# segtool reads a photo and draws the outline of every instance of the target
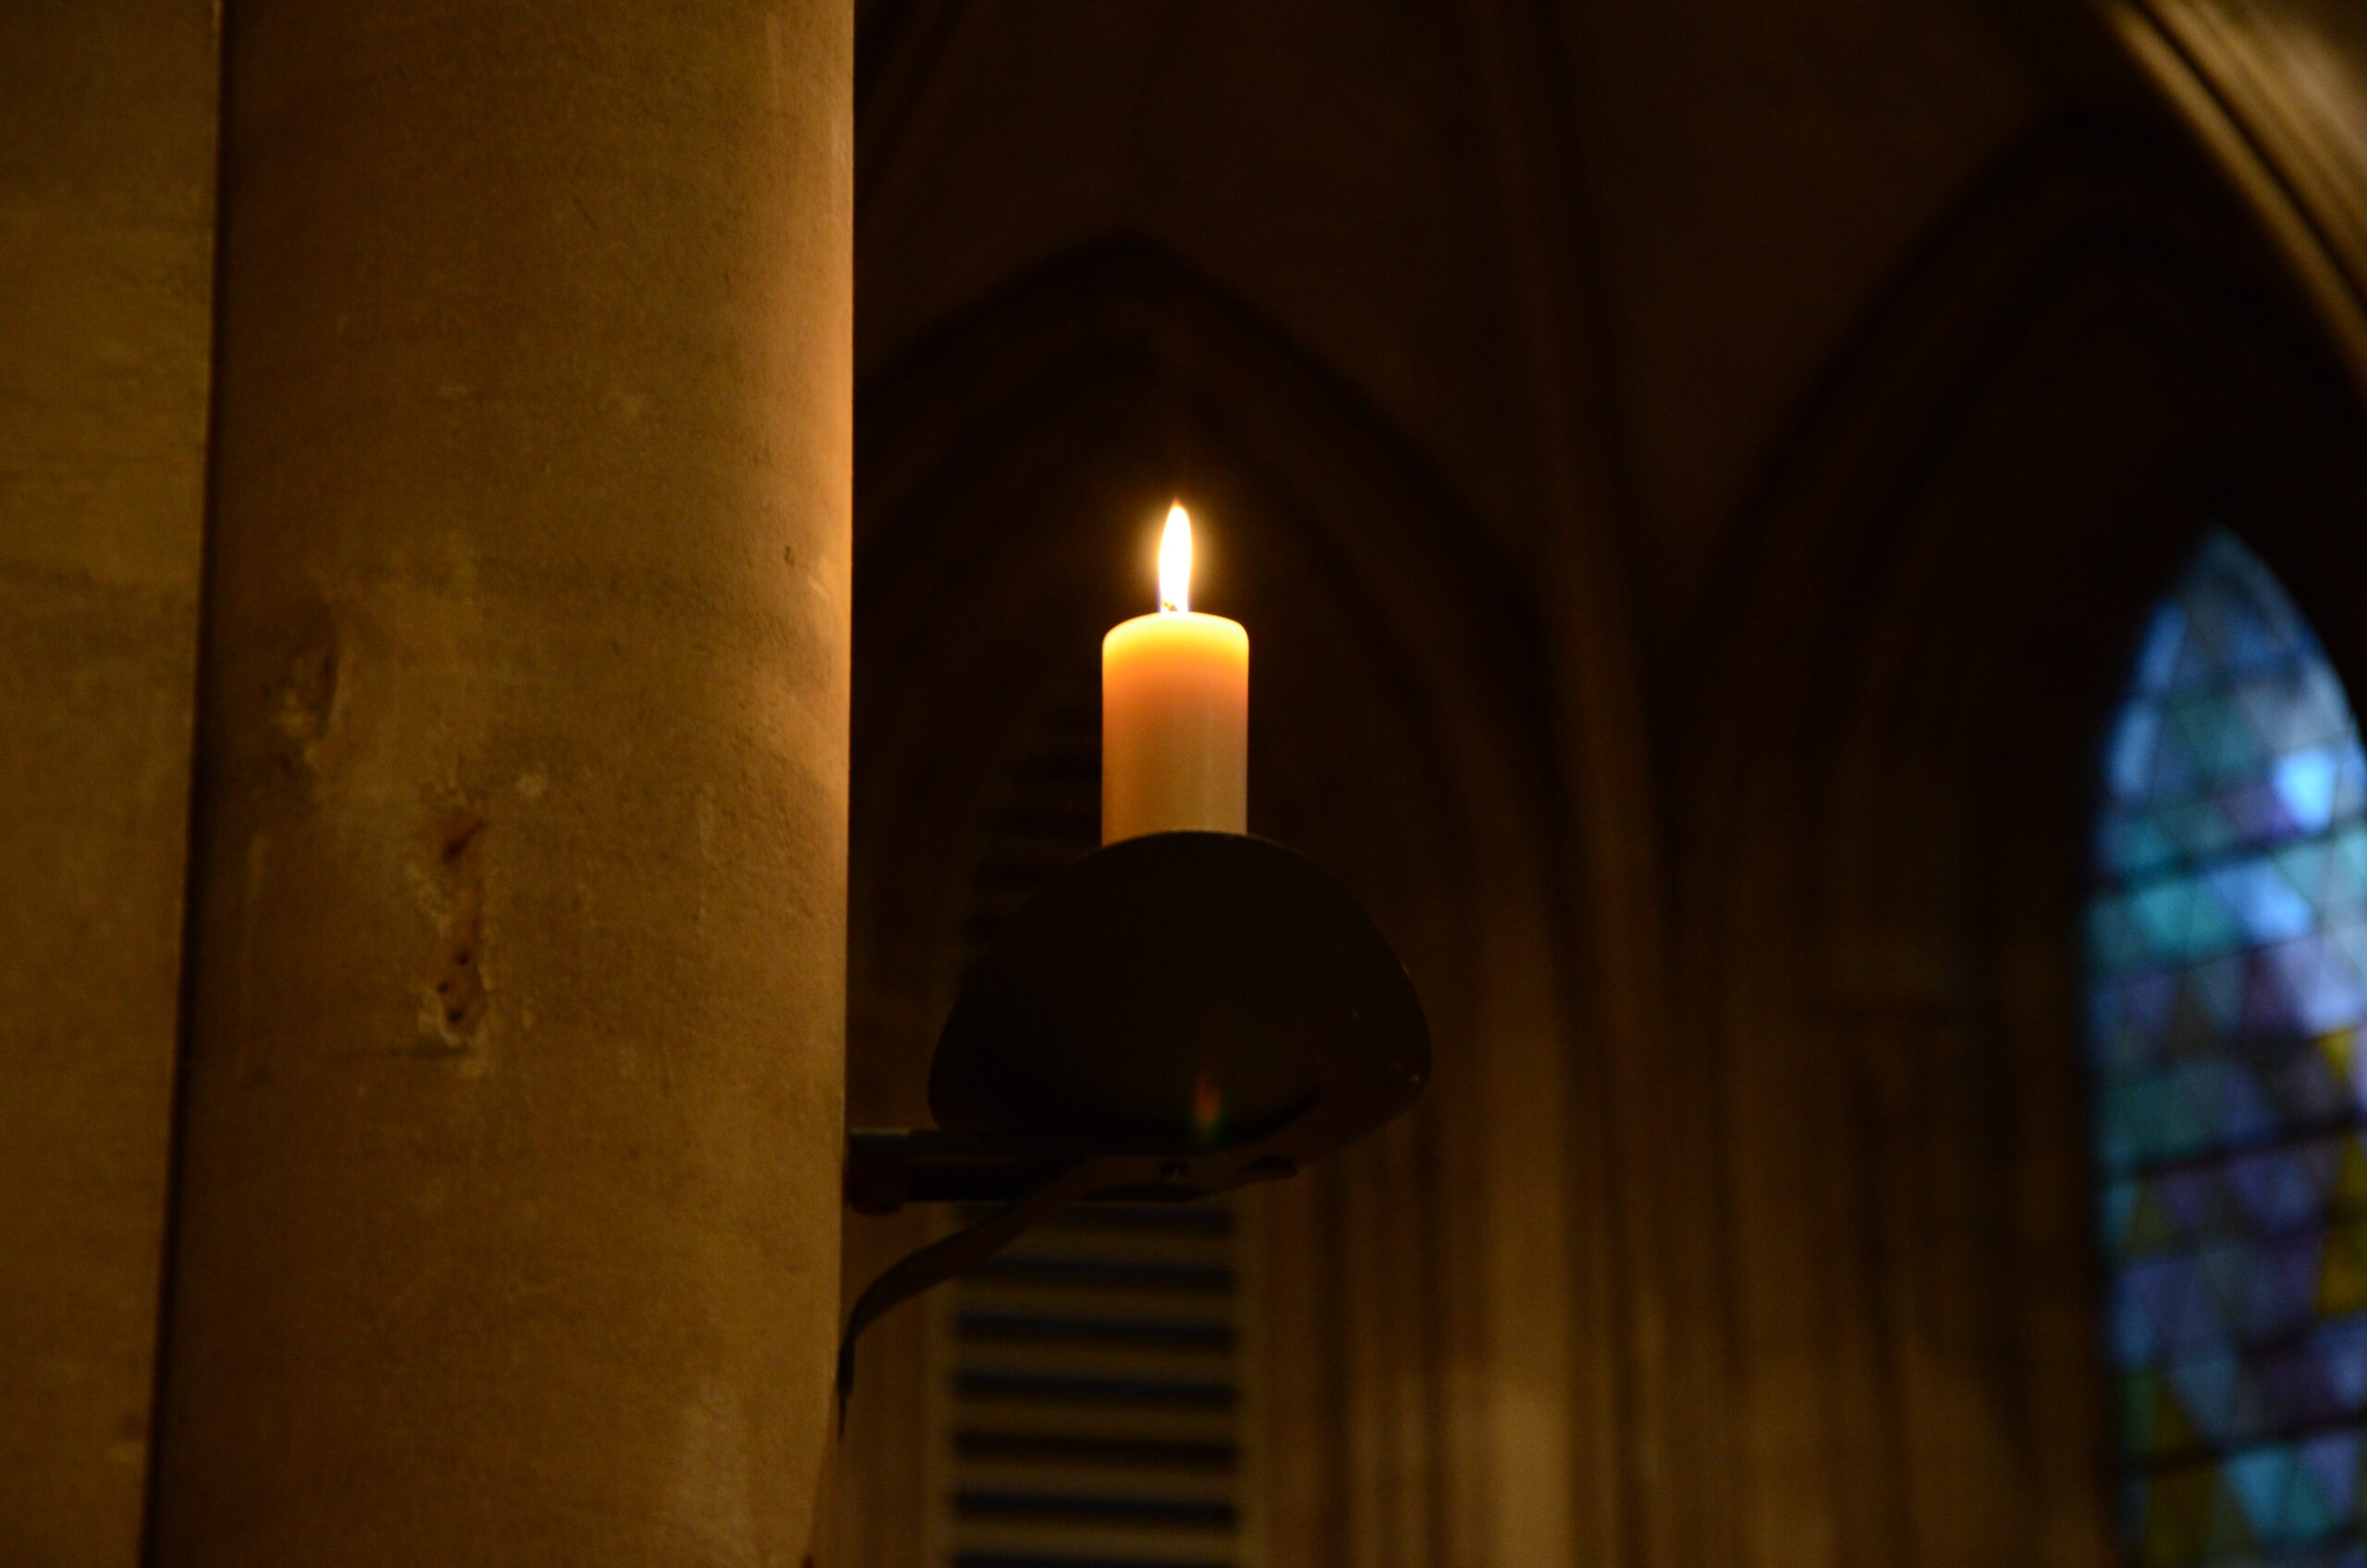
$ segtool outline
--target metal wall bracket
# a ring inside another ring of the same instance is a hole
[[[1195,832],[1152,835],[1107,847],[1067,869],[1015,916],[959,997],[936,1047],[928,1097],[938,1129],[851,1133],[845,1168],[846,1201],[861,1213],[888,1213],[908,1202],[1000,1202],[1006,1207],[896,1264],[863,1292],[845,1327],[837,1370],[842,1415],[861,1330],[899,1302],[977,1267],[1055,1208],[1075,1200],[1186,1201],[1253,1182],[1282,1178],[1400,1115],[1418,1096],[1430,1064],[1427,1025],[1410,980],[1373,922],[1339,884],[1293,851],[1246,836]]]

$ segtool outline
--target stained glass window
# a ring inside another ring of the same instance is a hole
[[[2367,1002],[2367,763],[2344,691],[2314,636],[2272,573],[2229,533],[2213,533],[2145,629],[2130,692],[2109,730],[2088,931],[2101,1225],[2110,1280],[2108,1353],[2117,1381],[2124,1557],[2142,1568],[2367,1568],[2361,1465],[2367,1400],[2367,1080],[2359,1042]]]

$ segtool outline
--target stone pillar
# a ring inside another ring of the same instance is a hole
[[[795,1564],[805,1557],[825,1442],[837,1287],[851,454],[851,7],[842,0],[251,0],[228,27],[214,531],[208,557],[190,1001],[153,1537],[166,1565]]]
[[[0,6],[0,1562],[52,1568],[129,1568],[138,1558],[145,1474],[178,1001],[205,462],[216,73],[211,0],[11,0]]]

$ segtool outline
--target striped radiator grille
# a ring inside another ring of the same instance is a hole
[[[1180,1206],[1080,1206],[1061,1212],[957,1288],[950,1315],[951,1568],[1234,1568],[1240,1563],[1233,1213],[1220,1202]]]

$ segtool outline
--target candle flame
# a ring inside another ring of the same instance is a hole
[[[1178,613],[1188,611],[1193,550],[1190,519],[1181,503],[1171,504],[1159,550],[1159,599],[1162,611]]]

